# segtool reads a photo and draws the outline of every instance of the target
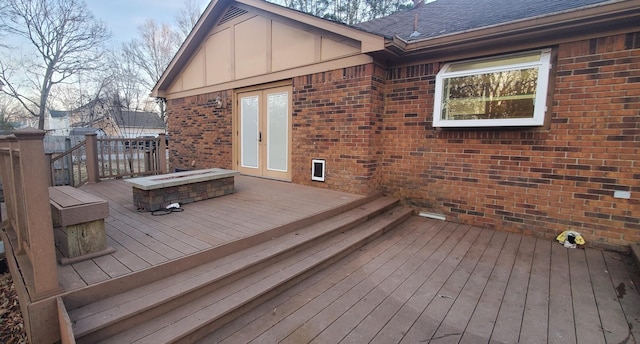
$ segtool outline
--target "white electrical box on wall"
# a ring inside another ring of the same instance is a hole
[[[325,180],[325,172],[326,164],[325,160],[321,159],[313,159],[312,162],[312,178],[310,178],[314,181],[320,181],[324,182]]]

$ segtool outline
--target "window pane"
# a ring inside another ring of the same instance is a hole
[[[526,69],[453,77],[444,79],[444,95],[441,118],[447,120],[489,119],[534,118],[534,107],[538,75],[538,68],[528,68]]]
[[[267,98],[267,122],[268,127],[267,144],[267,169],[284,172],[287,172],[288,144],[288,93],[277,93],[275,94],[269,94]]]
[[[241,140],[242,144],[241,155],[241,164],[243,167],[256,168],[258,167],[258,140],[259,136],[258,121],[259,110],[258,107],[258,99],[257,95],[252,97],[245,97],[241,99]]]

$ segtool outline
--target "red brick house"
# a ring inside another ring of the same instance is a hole
[[[168,111],[168,131],[172,138],[171,167],[176,168],[228,167],[248,174],[362,194],[382,192],[399,197],[422,214],[496,229],[521,232],[552,238],[563,230],[578,230],[592,246],[618,249],[640,240],[640,1],[574,0],[570,1],[442,0],[418,5],[411,10],[351,27],[257,0],[213,0],[154,89],[154,96],[166,99]]]

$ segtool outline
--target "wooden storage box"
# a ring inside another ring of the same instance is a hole
[[[76,258],[84,256],[92,257],[114,251],[107,247],[104,219],[109,216],[109,207],[106,201],[70,186],[49,187],[49,194],[56,245],[66,258]]]

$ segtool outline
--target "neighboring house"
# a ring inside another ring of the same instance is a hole
[[[105,134],[109,136],[129,138],[134,138],[142,136],[157,136],[158,134],[166,132],[164,123],[158,114],[150,112],[122,111],[123,112],[103,116],[92,119],[90,123],[78,123],[73,126],[78,127],[85,127],[89,126],[101,129]]]
[[[107,136],[104,130],[99,128],[85,127],[78,128],[72,128],[70,131],[69,135],[74,136],[84,136],[88,134],[95,134],[99,137]]]
[[[123,111],[120,113],[111,115],[112,120],[114,121],[119,130],[121,136],[127,138],[133,138],[143,136],[157,136],[159,133],[166,133],[165,124],[157,113],[132,111]]]
[[[68,135],[70,128],[70,111],[51,110],[47,110],[45,113],[44,129],[48,134],[56,136],[64,136]]]
[[[91,127],[95,121],[98,121],[104,117],[108,117],[109,113],[109,108],[107,100],[102,98],[95,98],[72,111],[71,120],[71,127]]]
[[[26,127],[37,128],[38,126],[38,122],[39,122],[38,118],[34,116],[30,116],[30,117],[23,118],[19,118],[15,124],[17,129],[22,128],[28,128]]]
[[[564,230],[579,230],[591,245],[619,249],[640,239],[640,1],[565,0],[438,0],[407,11],[351,27],[258,0],[212,1],[153,90],[153,96],[166,99],[168,114],[168,133],[172,136],[171,167],[180,168],[222,167],[236,169],[243,173],[361,194],[385,193],[400,198],[425,215],[480,226],[552,238]],[[312,159],[319,159],[318,168],[312,175]]]
[[[101,117],[93,119],[89,122],[81,122],[71,125],[76,128],[97,128],[103,131],[107,136],[116,137],[120,136],[120,132],[115,122],[108,116]]]
[[[86,140],[86,134],[96,134],[97,137],[100,138],[107,136],[104,130],[99,128],[87,127],[77,127],[71,129],[69,133],[69,137],[71,141],[71,145],[74,146],[79,143]]]

